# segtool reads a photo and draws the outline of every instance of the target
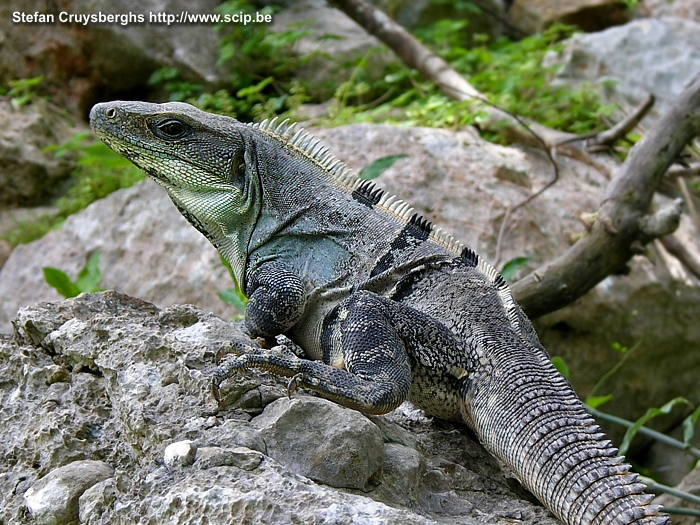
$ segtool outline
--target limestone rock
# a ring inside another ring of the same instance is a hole
[[[409,408],[370,418],[299,391],[290,399],[268,400],[263,413],[254,418],[232,398],[222,405],[214,401],[209,388],[215,353],[224,342],[243,335],[238,324],[227,322],[188,306],[163,309],[112,291],[21,309],[15,322],[16,336],[0,338],[0,451],[4,469],[0,474],[0,522],[21,525],[36,523],[25,511],[25,499],[30,501],[39,488],[69,466],[93,464],[112,466],[73,493],[72,519],[89,525],[152,523],[198,524],[205,515],[210,523],[346,523],[506,525],[517,521],[525,525],[553,525],[557,523],[544,509],[527,501],[522,489],[515,489],[498,465],[468,433],[435,425]],[[361,449],[374,458],[365,472],[374,471],[374,484],[362,492],[337,488],[299,473],[299,461],[290,451],[296,442],[303,457],[303,437],[316,447],[321,434],[327,439],[326,460],[351,470],[365,459],[356,455]],[[169,469],[162,461],[165,445],[189,440],[199,450],[193,466]],[[260,373],[248,373],[228,383],[246,385],[237,392],[259,388],[286,389],[286,382]]]
[[[114,478],[110,477],[94,485],[86,490],[79,498],[79,521],[81,525],[97,524],[101,524],[101,516],[112,506],[116,499],[117,490]]]
[[[358,412],[316,399],[289,399],[281,398],[268,405],[261,415],[252,420],[251,425],[260,431],[266,443],[268,455],[297,473],[324,484],[335,487],[366,490],[374,484],[381,468],[384,453],[382,436],[379,429]]]
[[[118,98],[137,87],[144,87],[152,72],[159,67],[168,66],[176,68],[184,78],[192,82],[215,83],[221,82],[222,71],[217,69],[218,47],[217,36],[212,23],[200,24],[181,24],[149,23],[149,14],[165,13],[178,16],[181,12],[212,14],[220,2],[212,0],[198,2],[154,0],[118,0],[65,1],[59,5],[45,0],[31,0],[22,3],[20,11],[12,2],[0,4],[0,78],[10,79],[43,76],[42,91],[51,95],[53,100],[77,114],[86,114],[98,95]],[[75,24],[63,23],[58,19],[61,12],[77,15],[95,15],[99,13],[143,15],[144,21],[140,23],[132,18],[128,22]],[[54,14],[54,22],[39,25],[13,22],[12,12]]]
[[[68,158],[57,158],[53,153],[43,151],[46,147],[59,144],[79,130],[78,123],[64,111],[49,103],[40,100],[17,108],[13,107],[8,100],[0,100],[0,179],[0,213],[9,208],[42,204],[56,194],[57,187],[68,177],[74,165]]]
[[[177,303],[191,303],[229,318],[236,314],[236,309],[225,305],[215,293],[234,286],[226,271],[221,265],[217,252],[200,233],[190,226],[174,207],[165,193],[150,181],[144,181],[92,204],[86,209],[69,217],[60,230],[50,232],[42,238],[29,244],[17,246],[0,272],[0,296],[5,304],[0,313],[0,331],[9,331],[9,319],[20,306],[42,301],[59,300],[60,295],[43,280],[42,266],[50,266],[61,269],[74,278],[95,249],[100,251],[101,287],[120,291],[168,306]]]
[[[73,462],[52,471],[47,475],[34,483],[24,495],[27,509],[37,525],[58,525],[69,524],[78,518],[78,504],[80,496],[91,486],[112,476],[114,471],[111,466],[101,461],[85,460]]]
[[[675,0],[671,1],[665,0],[645,0],[637,5],[636,10],[637,14],[645,17],[654,18],[671,17],[688,19],[700,23],[700,4],[695,0]]]
[[[197,446],[190,440],[185,440],[172,443],[165,448],[163,461],[165,465],[172,468],[175,467],[183,467],[192,465],[194,463],[197,452]]]
[[[584,31],[596,31],[614,25],[622,24],[629,20],[630,13],[623,3],[617,0],[576,0],[565,2],[557,0],[514,0],[508,12],[508,22],[518,29],[527,34],[535,34],[558,22],[577,26]]]
[[[252,471],[256,469],[264,459],[264,455],[260,452],[243,447],[226,448],[216,447],[205,447],[199,449],[196,463],[199,468],[204,469],[226,466],[236,467],[248,471]]]
[[[625,25],[590,34],[579,34],[572,37],[558,57],[548,57],[549,63],[559,63],[561,68],[557,76],[563,81],[577,83],[584,81],[601,86],[601,92],[606,99],[630,108],[640,103],[649,94],[655,95],[656,103],[649,117],[645,118],[643,125],[648,127],[650,121],[664,113],[677,98],[687,84],[700,70],[700,22],[673,18],[635,20]]]

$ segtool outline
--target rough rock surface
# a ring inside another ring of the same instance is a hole
[[[62,180],[67,178],[73,166],[69,159],[56,157],[53,153],[43,151],[46,147],[61,143],[78,130],[78,125],[66,112],[51,104],[39,99],[34,102],[15,109],[8,98],[0,99],[0,189],[0,215],[5,209],[42,204],[56,194]]]
[[[654,261],[640,257],[632,261],[630,276],[612,276],[576,303],[537,322],[541,337],[551,354],[564,356],[572,371],[572,381],[582,397],[619,360],[619,354],[610,348],[613,342],[631,347],[638,343],[634,358],[597,393],[615,395],[607,410],[632,419],[680,394],[699,404],[700,400],[695,373],[700,364],[700,290],[696,281],[653,245]],[[229,319],[235,312],[222,303],[215,293],[231,286],[230,279],[219,263],[218,255],[205,239],[180,216],[163,191],[149,180],[112,195],[67,220],[63,228],[31,244],[17,247],[0,272],[0,330],[9,331],[9,320],[20,306],[60,298],[43,281],[41,266],[55,266],[75,276],[93,250],[101,250],[102,287],[119,290],[166,307],[175,303],[191,303]],[[398,153],[409,154],[380,176],[377,183],[415,205],[417,210],[492,261],[499,228],[506,209],[549,180],[551,168],[535,153],[489,144],[472,132],[360,124],[315,131],[336,155],[357,171],[382,156]],[[560,156],[561,174],[556,185],[512,216],[504,239],[501,263],[521,255],[531,258],[526,269],[533,269],[568,248],[572,237],[585,231],[577,216],[596,209],[607,178],[572,160]],[[686,235],[689,249],[698,249],[698,240],[687,220],[683,221],[679,235]],[[614,438],[621,439],[621,430],[611,427]],[[658,381],[661,376],[674,381]]]
[[[700,23],[700,4],[695,0],[644,0],[637,5],[636,12],[641,16],[657,18],[664,17],[671,17],[682,18],[695,21]]]
[[[21,525],[35,523],[24,510],[28,500],[38,507],[37,494],[56,479],[68,480],[67,470],[98,464],[100,475],[70,485],[71,502],[79,495],[77,513],[70,516],[81,524],[200,523],[204,516],[209,523],[295,523],[476,524],[557,524],[544,509],[525,500],[526,493],[505,476],[498,465],[465,430],[433,423],[405,406],[388,416],[368,417],[299,391],[287,400],[285,382],[254,372],[228,382],[226,397],[218,406],[210,392],[210,374],[216,350],[230,338],[243,336],[238,326],[186,305],[163,310],[130,297],[108,292],[23,309],[17,314],[15,338],[0,338],[0,498],[0,522]],[[300,465],[289,448],[293,442],[301,457],[311,457],[323,449],[328,462],[355,468],[357,446],[366,446],[369,438],[371,461],[365,461],[371,482],[363,491],[333,488],[345,485],[346,473],[328,471],[321,460],[310,468],[326,471],[325,481],[313,481],[307,465]],[[189,440],[197,447],[193,465],[167,467],[162,461],[167,445]],[[42,523],[69,524],[57,504]],[[279,442],[286,431],[290,443]],[[293,433],[304,432],[305,441]]]
[[[526,34],[534,34],[540,32],[555,23],[562,23],[574,25],[584,31],[597,31],[615,25],[625,23],[630,18],[630,13],[623,3],[617,0],[576,0],[564,2],[557,0],[514,0],[508,12],[508,23]]]
[[[202,235],[191,227],[175,208],[162,190],[150,181],[143,181],[128,189],[114,193],[105,199],[95,202],[82,212],[70,216],[60,230],[50,232],[41,239],[32,243],[15,247],[9,259],[0,271],[0,295],[7,306],[0,315],[0,330],[8,332],[11,310],[36,302],[61,299],[60,295],[43,281],[42,267],[49,266],[61,269],[74,279],[93,251],[100,250],[101,288],[114,289],[168,306],[177,303],[192,303],[230,318],[237,312],[231,307],[227,307],[215,294],[233,285],[231,279],[221,265],[217,252]]]
[[[25,505],[36,525],[59,525],[73,521],[78,517],[78,511],[79,499],[85,491],[100,482],[112,477],[114,472],[110,466],[102,461],[84,460],[69,463],[52,471],[32,485],[24,494]]]
[[[601,92],[613,103],[628,108],[637,105],[649,94],[655,95],[656,103],[649,116],[657,117],[664,113],[677,98],[685,86],[700,70],[700,22],[677,18],[641,19],[597,33],[574,35],[556,60],[563,66],[557,76],[562,80],[575,83],[583,81],[604,86]],[[641,124],[649,126],[648,117]]]
[[[52,99],[77,113],[86,113],[96,97],[124,93],[135,88],[144,88],[149,77],[156,68],[166,66],[175,67],[184,78],[192,82],[215,83],[220,81],[221,71],[217,69],[218,47],[217,36],[212,23],[168,25],[164,23],[148,23],[149,13],[213,13],[220,2],[209,0],[194,3],[183,0],[172,1],[160,0],[103,0],[52,2],[45,0],[22,1],[21,9],[11,1],[0,4],[0,78],[8,79],[43,76],[42,90],[51,94]],[[144,14],[145,23],[111,23],[71,24],[58,22],[59,12],[75,14]],[[56,17],[54,23],[14,23],[11,14],[16,11],[27,13],[52,13]]]

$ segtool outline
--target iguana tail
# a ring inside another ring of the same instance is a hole
[[[625,525],[634,524],[659,525],[668,523],[668,517],[658,513],[660,506],[649,504],[653,496],[644,493],[645,485],[636,481],[637,477],[617,454],[617,450],[586,411],[567,380],[558,373],[539,346],[533,353],[530,343],[518,344],[489,341],[488,361],[484,363],[489,373],[475,373],[470,385],[465,389],[466,417],[485,446],[508,466],[530,491],[567,525]]]

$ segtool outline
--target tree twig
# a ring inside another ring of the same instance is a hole
[[[677,182],[682,194],[691,218],[694,224],[696,230],[700,235],[700,218],[694,204],[694,201],[686,182],[684,178],[680,177],[677,180]]]
[[[528,315],[536,317],[555,310],[580,297],[607,276],[624,270],[626,264],[643,244],[673,231],[649,230],[644,229],[651,200],[661,178],[686,145],[700,133],[700,74],[686,88],[673,106],[632,149],[623,165],[619,168],[605,191],[598,213],[598,218],[592,226],[590,234],[581,239],[564,253],[514,284],[513,293]]]
[[[660,238],[659,240],[667,251],[682,263],[685,268],[699,279],[700,279],[700,262],[693,256],[676,236],[672,235],[667,235]]]
[[[644,117],[654,105],[655,99],[653,95],[649,94],[645,100],[638,106],[626,117],[610,128],[602,132],[596,134],[587,141],[586,147],[591,151],[597,147],[609,147],[629,133]]]

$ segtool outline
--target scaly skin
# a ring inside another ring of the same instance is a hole
[[[567,525],[663,524],[667,522],[612,446],[585,410],[567,381],[559,375],[500,275],[473,252],[420,217],[405,203],[360,180],[311,137],[276,122],[246,125],[230,118],[209,114],[182,103],[110,102],[94,106],[90,123],[98,136],[164,187],[182,214],[217,247],[230,264],[249,298],[246,326],[252,336],[271,337],[283,333],[304,349],[308,359],[299,358],[279,348],[259,349],[237,341],[215,374],[214,387],[241,370],[257,367],[291,379],[292,388],[305,387],[341,404],[371,414],[387,413],[408,398],[431,415],[466,422],[488,450],[503,461],[538,499]]]

